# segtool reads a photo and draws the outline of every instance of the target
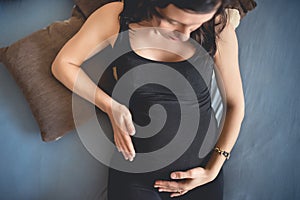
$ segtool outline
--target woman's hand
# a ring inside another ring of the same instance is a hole
[[[119,152],[122,152],[126,160],[128,160],[128,158],[131,162],[135,156],[135,152],[131,138],[131,136],[135,134],[135,129],[132,121],[132,117],[131,114],[129,110],[126,106],[119,103],[113,100],[111,106],[109,113],[108,111],[107,113],[111,122],[113,128],[114,136],[114,140],[117,148]]]
[[[169,192],[171,193],[170,197],[175,197],[180,196],[197,187],[205,184],[215,179],[218,173],[215,172],[201,167],[197,167],[186,171],[178,171],[172,172],[170,177],[173,179],[176,179],[176,181],[169,181],[159,180],[155,181],[154,187],[158,188],[159,192]]]

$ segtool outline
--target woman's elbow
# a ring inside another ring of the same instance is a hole
[[[53,78],[54,76],[58,81],[59,79],[59,71],[60,61],[57,59],[56,59],[52,62],[51,67],[51,71],[50,69],[52,76],[53,74]]]
[[[239,110],[240,114],[239,115],[241,119],[242,122],[245,116],[245,108],[244,103]]]
[[[57,56],[53,61],[51,65],[51,72],[53,76],[54,76],[57,80],[59,76],[59,70],[61,65],[62,67],[62,63],[61,58],[60,60]]]
[[[245,114],[245,105],[244,101],[239,101],[241,102],[232,103],[228,104],[230,103],[227,103],[227,112],[231,111],[234,112],[237,117],[239,117],[240,121],[242,122],[244,118]]]
[[[56,77],[56,76],[55,69],[56,71],[55,67],[55,65],[56,67],[55,62],[52,62],[51,66],[51,70],[50,70],[53,76]]]

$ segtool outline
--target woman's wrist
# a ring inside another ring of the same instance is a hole
[[[214,152],[216,151],[212,152],[211,156],[205,168],[207,170],[208,170],[212,178],[212,180],[217,176],[223,165],[226,160],[226,158],[225,157],[220,155],[216,152]]]
[[[230,158],[230,152],[228,152],[218,147],[216,147],[215,146],[214,151],[220,155],[225,157],[227,160]]]
[[[113,100],[114,102],[113,98],[112,98],[108,95],[102,91],[98,91],[96,95],[95,104],[96,106],[104,112],[108,114],[112,113],[112,110]]]

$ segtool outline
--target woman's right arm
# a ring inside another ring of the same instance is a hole
[[[86,21],[81,28],[63,47],[60,51],[52,64],[51,70],[55,78],[75,93],[94,104],[103,111],[107,113],[110,119],[113,128],[115,144],[118,150],[123,153],[126,160],[129,159],[131,162],[135,156],[135,152],[130,135],[135,134],[135,129],[132,120],[131,114],[127,107],[115,101],[94,83],[80,67],[83,62],[104,48],[109,45],[113,46],[120,28],[119,23],[119,15],[123,8],[123,3],[119,2],[112,2],[114,3],[109,3],[96,10]]]
[[[91,15],[86,21],[78,32],[65,44],[56,57],[52,64],[51,70],[56,79],[58,80],[75,93],[94,104],[105,112],[109,112],[112,99],[95,84],[80,67],[83,62],[107,46],[112,45],[114,41],[112,36],[118,34],[119,28],[119,22],[118,17],[123,8],[123,4],[119,2],[112,2],[114,3],[109,3],[101,7],[93,13]]]

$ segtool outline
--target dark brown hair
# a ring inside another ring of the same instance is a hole
[[[216,38],[219,34],[224,28],[226,24],[227,20],[227,16],[225,11],[225,7],[228,3],[229,0],[135,0],[137,1],[129,0],[124,0],[124,8],[120,15],[120,16],[127,24],[140,22],[144,20],[150,20],[154,14],[159,17],[157,11],[156,13],[155,7],[164,8],[171,4],[172,4],[181,9],[185,10],[189,10],[198,13],[206,13],[210,12],[215,9],[219,6],[216,13],[213,18],[205,23],[200,27],[196,30],[191,33],[191,38],[195,40],[212,56],[214,56],[216,52]],[[216,33],[215,29],[216,25],[221,26]],[[216,24],[215,20],[218,15],[220,20]]]

